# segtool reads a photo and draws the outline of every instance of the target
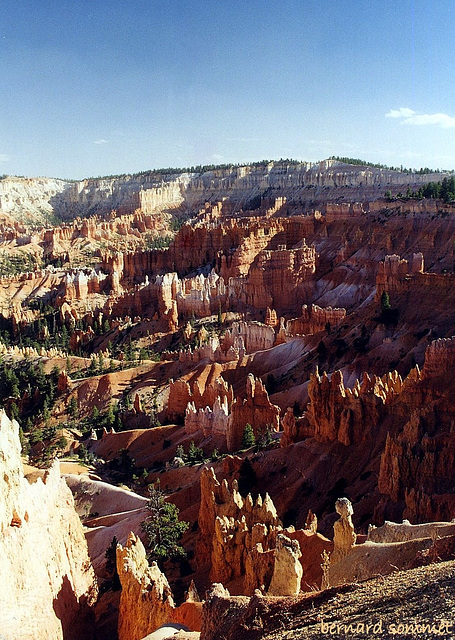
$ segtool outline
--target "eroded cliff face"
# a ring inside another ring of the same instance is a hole
[[[140,539],[131,532],[125,546],[117,545],[117,568],[122,588],[120,601],[118,631],[119,640],[140,640],[165,623],[179,623],[194,631],[199,631],[201,627],[202,606],[194,590],[190,590],[184,603],[178,607],[175,606],[172,592],[166,577],[160,570],[156,563],[148,564],[145,549]]]
[[[43,213],[48,215],[54,213],[54,201],[59,199],[65,192],[71,188],[71,183],[62,180],[49,178],[19,178],[13,176],[0,180],[0,213],[9,215],[14,218],[21,218],[22,220],[39,221],[43,220]]]
[[[233,400],[234,396],[233,389],[221,377],[212,379],[210,386],[207,382],[203,394],[197,382],[192,393],[188,383],[181,381],[171,382],[169,405],[175,410],[178,406],[182,407],[186,402],[185,415],[185,431],[189,434],[201,431],[205,437],[213,437],[222,451],[234,452],[240,449],[246,424],[252,425],[255,437],[259,438],[265,435],[267,430],[271,432],[279,430],[279,407],[271,403],[267,392],[261,380],[249,374],[246,381],[246,398],[237,397]]]
[[[40,478],[31,486],[23,475],[17,422],[9,420],[2,409],[0,416],[0,542],[1,568],[0,601],[0,635],[7,640],[35,640],[40,637],[54,640],[92,638],[94,631],[94,620],[91,608],[97,598],[97,587],[81,523],[75,510],[72,494],[60,476],[58,461],[53,464],[42,482]]]
[[[210,565],[210,581],[226,584],[241,578],[246,580],[240,593],[252,593],[256,587],[269,586],[274,564],[276,537],[282,528],[272,501],[267,494],[263,500],[260,496],[254,504],[250,495],[244,500],[240,494],[235,480],[231,491],[226,480],[219,483],[212,468],[203,471],[201,478],[201,506],[199,511],[200,539],[200,565]]]
[[[244,499],[239,492],[237,480],[233,480],[231,488],[226,479],[219,482],[212,468],[204,468],[201,475],[201,500],[198,519],[200,530],[198,545],[198,569],[203,572],[209,568],[211,582],[219,582],[227,586],[235,594],[253,594],[256,589],[275,595],[293,595],[322,585],[321,554],[332,549],[332,543],[317,532],[317,521],[313,521],[306,529],[297,530],[293,527],[283,530],[273,502],[268,494],[253,500],[249,493]],[[230,464],[227,458],[226,467]]]
[[[342,371],[335,371],[329,378],[325,372],[321,377],[317,372],[311,375],[308,391],[310,400],[307,417],[314,436],[318,441],[327,442],[337,440],[347,446],[354,443],[364,442],[366,446],[371,446],[371,442],[386,411],[384,406],[401,392],[403,382],[396,371],[385,375],[381,378],[364,374],[362,384],[358,379],[352,389],[344,387]]]
[[[285,431],[282,445],[311,437],[322,444],[341,443],[346,447],[346,459],[356,448],[366,455],[381,455],[377,488],[382,498],[376,509],[376,517],[379,521],[393,504],[399,507],[403,516],[413,522],[452,519],[455,507],[451,469],[453,464],[455,447],[453,423],[454,408],[452,398],[454,384],[455,338],[433,340],[426,349],[424,366],[421,371],[417,365],[403,379],[396,371],[380,376],[364,374],[361,382],[358,378],[351,388],[344,385],[343,372],[335,371],[329,377],[325,372],[321,377],[318,372],[311,375],[308,387],[309,403],[299,426],[291,411],[287,411],[282,421]]]
[[[402,399],[407,409],[407,414],[403,410],[401,420],[389,431],[382,456],[378,484],[379,490],[389,496],[394,502],[405,502],[404,516],[414,522],[423,522],[429,520],[451,520],[455,509],[455,502],[451,469],[454,462],[455,440],[453,417],[455,410],[452,399],[454,384],[455,338],[435,340],[427,349],[424,366],[419,380],[414,380],[406,386]]]
[[[173,208],[185,203],[191,206],[201,206],[213,192],[220,197],[227,196],[240,203],[245,202],[245,196],[252,198],[271,190],[278,190],[281,196],[309,199],[307,188],[311,187],[310,197],[323,202],[326,197],[324,190],[328,187],[340,198],[346,198],[347,190],[351,200],[358,198],[360,192],[368,192],[373,197],[383,196],[385,187],[416,185],[442,179],[444,174],[419,175],[401,173],[383,169],[346,165],[334,160],[325,160],[317,163],[298,163],[274,162],[200,172],[166,174],[153,172],[109,178],[92,178],[71,182],[47,178],[26,178],[8,177],[0,181],[0,211],[15,216],[26,210],[32,218],[39,219],[43,211],[52,212],[64,217],[74,216],[87,211],[109,212],[113,208],[130,213],[139,208],[148,214],[160,208]]]

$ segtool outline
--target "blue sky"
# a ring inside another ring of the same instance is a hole
[[[453,68],[455,41],[455,3],[451,0],[116,0],[103,3],[90,0],[3,0],[0,27],[0,173],[78,178],[172,166],[253,161],[286,157],[314,161],[333,155],[345,155],[393,165],[455,168],[455,86]]]

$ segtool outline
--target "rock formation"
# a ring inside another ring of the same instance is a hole
[[[311,375],[308,390],[310,401],[307,417],[316,439],[320,441],[330,441],[337,440],[347,446],[351,444],[370,440],[381,419],[385,413],[385,404],[391,401],[402,389],[402,380],[396,371],[386,374],[381,378],[364,374],[361,384],[357,379],[353,389],[345,388],[341,371],[335,371],[330,379],[325,372],[321,377],[317,372]]]
[[[407,185],[416,186],[425,182],[442,180],[444,173],[424,175],[403,173],[385,169],[347,165],[334,160],[325,160],[317,163],[304,162],[289,164],[283,161],[254,166],[248,165],[197,173],[181,173],[165,175],[151,172],[121,177],[88,179],[70,183],[60,180],[41,178],[26,178],[8,177],[0,180],[0,212],[13,216],[27,212],[29,218],[40,220],[43,212],[56,214],[65,217],[90,209],[108,215],[114,208],[128,214],[138,209],[143,214],[149,214],[161,209],[177,207],[185,200],[189,204],[204,203],[212,193],[217,193],[218,197],[229,196],[238,202],[245,193],[257,195],[268,189],[277,190],[283,194],[305,197],[305,187],[330,187],[332,197],[346,198],[347,191],[352,200],[352,193],[369,190],[374,198],[383,195],[385,186],[397,185],[402,189]],[[271,205],[265,205],[265,212],[272,216],[285,205],[285,199],[282,195]],[[313,189],[311,195],[314,200]]]
[[[250,598],[243,596],[231,596],[228,590],[220,583],[214,583],[207,593],[207,597],[203,607],[203,618],[201,636],[204,640],[217,640],[224,637],[232,637],[232,628],[237,627],[236,632],[238,637],[237,626],[243,616],[244,611],[248,605]]]
[[[131,533],[124,548],[118,544],[117,551],[117,569],[122,587],[120,602],[118,630],[119,640],[140,640],[163,624],[171,622],[180,623],[193,630],[199,631],[201,627],[202,604],[193,600],[191,592],[186,601],[179,607],[175,606],[171,589],[165,576],[160,570],[156,563],[148,564],[145,549],[140,539]]]
[[[212,365],[208,367],[201,365],[194,374],[180,378],[176,380],[171,379],[169,383],[169,396],[167,414],[170,421],[183,419],[188,403],[193,403],[195,409],[202,409],[208,406],[212,408],[218,398],[221,407],[226,399],[229,407],[233,400],[233,392],[232,388],[221,376],[221,367],[218,365]]]
[[[405,520],[401,523],[386,521],[381,527],[370,526],[368,530],[368,540],[377,543],[388,543],[401,542],[414,539],[442,537],[455,535],[455,523],[451,522],[435,522],[413,525],[409,521]]]
[[[446,271],[442,273],[424,272],[424,260],[423,253],[419,252],[413,254],[410,260],[401,259],[399,255],[386,255],[383,261],[379,263],[378,270],[376,277],[376,300],[380,301],[382,293],[385,291],[394,299],[396,295],[410,292],[414,292],[418,289],[435,289],[440,291],[444,291],[453,286],[455,277],[453,273],[447,273]],[[434,238],[430,248],[433,250],[438,241]]]
[[[286,327],[287,334],[292,336],[299,335],[313,334],[321,331],[334,329],[341,324],[346,316],[346,310],[342,309],[322,308],[317,305],[303,305],[301,317],[287,322]]]
[[[227,436],[227,445],[228,451],[236,451],[240,449],[244,430],[246,424],[251,424],[256,437],[257,437],[267,429],[271,431],[278,431],[279,427],[279,407],[271,403],[267,392],[264,385],[260,379],[255,379],[253,375],[249,374],[247,379],[246,388],[246,399],[236,398],[232,405]]]
[[[401,402],[395,410],[399,417],[393,430],[389,431],[382,456],[378,481],[379,491],[395,502],[405,504],[404,516],[415,522],[451,519],[455,508],[455,504],[450,477],[455,439],[453,424],[453,405],[450,392],[454,384],[455,340],[451,338],[432,342],[426,350],[424,366],[419,376],[409,375],[403,383],[404,388],[400,397]]]
[[[223,337],[222,346],[223,351],[227,352],[231,347],[235,347],[239,344],[243,344],[245,348],[245,353],[250,353],[271,348],[275,342],[275,332],[272,327],[267,326],[257,322],[233,322],[231,327],[227,329]]]
[[[96,580],[89,559],[82,526],[75,510],[72,494],[61,477],[57,460],[45,474],[44,481],[40,479],[30,486],[23,475],[17,422],[9,420],[2,409],[0,417],[0,547],[2,570],[2,579],[0,587],[0,635],[7,639],[33,640],[37,638],[66,639],[92,638],[94,631],[94,619],[92,608],[97,596]]]
[[[300,588],[303,571],[299,558],[301,557],[300,546],[297,540],[291,540],[282,534],[277,535],[276,551],[276,555],[273,574],[267,594],[276,596],[283,595],[299,595]]]
[[[281,421],[281,425],[283,432],[280,443],[281,447],[285,447],[289,445],[294,442],[296,442],[300,439],[297,434],[296,421],[294,413],[292,408],[288,407],[284,416]]]
[[[424,267],[424,259],[422,253],[413,254],[412,261],[402,259],[397,255],[386,255],[384,261],[380,262],[376,279],[376,298],[379,300],[384,291],[390,295],[405,290],[409,287],[410,276],[414,274],[423,273]]]
[[[197,409],[193,402],[189,402],[186,408],[185,415],[185,432],[189,434],[201,431],[205,437],[215,436],[221,436],[225,444],[229,425],[229,408],[226,396],[221,400],[218,396],[212,408],[208,407]]]
[[[267,493],[264,500],[259,496],[254,503],[250,495],[243,499],[238,490],[237,481],[233,480],[231,491],[226,480],[218,482],[212,466],[203,470],[201,476],[201,504],[198,518],[200,531],[198,559],[201,565],[210,565],[210,581],[228,584],[243,577],[247,586],[239,592],[250,593],[259,587],[267,588],[272,576],[275,553],[267,553],[275,548],[276,534],[282,529],[274,505]],[[244,579],[247,570],[249,574]]]
[[[212,468],[204,468],[201,474],[201,500],[198,519],[200,530],[198,545],[198,567],[200,571],[210,571],[211,582],[220,581],[234,592],[251,595],[256,589],[277,595],[294,595],[300,592],[320,588],[322,581],[321,556],[323,552],[332,552],[333,543],[317,533],[313,522],[313,529],[297,530],[290,528],[283,531],[273,503],[268,495],[253,502],[250,494],[245,499],[239,494],[237,481],[233,480],[231,490],[226,480],[219,482]],[[227,458],[225,470],[229,467]]]
[[[118,400],[124,429],[91,442],[91,451],[110,461],[122,448],[155,479],[158,473],[190,520],[196,521],[199,467],[170,462],[178,449],[192,439],[208,453],[215,447],[224,453],[239,450],[246,423],[251,424],[257,439],[271,429],[275,445],[281,417],[282,445],[244,454],[257,472],[257,487],[268,488],[285,520],[303,522],[309,507],[318,512],[320,531],[329,532],[333,522],[329,506],[333,496],[347,488],[362,526],[405,517],[414,522],[440,518],[441,528],[415,530],[405,522],[394,541],[377,542],[355,538],[349,506],[341,504],[333,542],[317,532],[317,522],[311,518],[306,529],[281,529],[272,500],[240,496],[236,482],[241,461],[216,463],[227,484],[202,472],[198,569],[205,587],[209,576],[227,583],[232,593],[280,593],[319,588],[322,580],[321,553],[331,554],[330,578],[335,581],[362,578],[392,566],[406,566],[419,551],[430,558],[428,539],[453,518],[455,507],[453,482],[455,358],[454,320],[455,206],[441,201],[383,198],[386,188],[394,192],[442,177],[351,166],[332,160],[316,164],[282,162],[165,175],[161,172],[71,183],[14,179],[0,180],[0,241],[4,252],[3,273],[36,267],[32,272],[0,276],[2,328],[0,347],[4,371],[18,367],[21,399],[6,385],[2,398],[9,411],[20,410],[24,428],[37,392],[21,387],[27,359],[40,357],[47,374],[54,365],[74,371],[74,380],[61,373],[50,425],[64,418],[71,394],[76,395],[81,418]],[[140,507],[127,514],[112,501],[111,510],[89,519],[93,525],[87,533],[96,570],[102,571],[105,549],[116,531],[124,544],[129,530],[140,530]],[[130,584],[134,570],[125,574],[131,598],[153,603],[152,589],[138,590],[146,573],[153,584],[162,580],[136,558],[137,543],[132,541],[125,562],[143,567]],[[110,373],[92,377],[88,359],[73,355],[79,353],[113,359]],[[42,220],[39,208],[47,214],[58,213],[68,221],[50,230],[15,219]],[[15,507],[6,513],[8,532],[26,530],[26,513]],[[130,370],[130,358],[115,358],[131,340],[142,362]],[[84,506],[93,515],[106,500],[85,495]],[[62,344],[64,323],[72,354],[47,344]],[[392,310],[380,309],[381,293],[389,293]],[[146,351],[162,354],[160,363],[142,357]],[[35,413],[32,427],[42,431],[42,414]],[[169,600],[165,586],[155,612]],[[318,362],[328,373],[312,374]],[[125,409],[127,398],[134,399],[134,409]],[[165,425],[146,430],[152,420]],[[262,380],[273,392],[273,405]]]
[[[339,498],[336,502],[335,508],[340,517],[334,524],[334,545],[333,552],[330,558],[331,564],[338,562],[349,553],[356,541],[356,536],[352,520],[353,510],[351,503],[347,498]]]
[[[171,417],[177,417],[186,401],[185,416],[185,431],[189,434],[201,431],[205,437],[213,436],[219,438],[219,446],[225,451],[233,452],[240,450],[244,430],[247,423],[251,424],[257,438],[268,430],[277,431],[279,427],[279,407],[271,403],[263,383],[250,374],[247,379],[245,399],[237,398],[233,401],[233,389],[221,378],[217,378],[202,391],[197,381],[192,391],[189,384],[181,380],[175,382],[171,381],[168,407],[172,407]]]
[[[275,309],[270,309],[268,306],[266,312],[265,324],[272,327],[276,327],[278,323],[277,315]]]

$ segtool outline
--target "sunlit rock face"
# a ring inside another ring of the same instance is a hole
[[[131,532],[125,546],[117,545],[117,568],[122,588],[119,611],[118,630],[119,640],[140,640],[161,626],[167,623],[176,623],[198,632],[201,628],[202,605],[193,584],[191,584],[185,602],[176,608],[172,592],[166,577],[154,561],[150,566],[147,560],[145,549],[141,540]]]
[[[24,477],[20,455],[19,427],[16,421],[10,421],[3,409],[0,414],[0,545],[1,567],[0,596],[0,636],[8,640],[64,639],[92,638],[94,633],[93,618],[91,608],[97,596],[96,580],[89,558],[82,526],[75,510],[72,494],[60,474],[58,461],[47,471],[43,482],[40,478],[31,486]]]

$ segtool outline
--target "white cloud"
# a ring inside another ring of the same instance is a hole
[[[439,125],[443,128],[450,128],[455,127],[455,118],[443,113],[438,113],[434,114],[428,114],[416,115],[404,120],[404,124],[417,125]]]
[[[97,139],[99,140],[95,140],[94,143],[95,144],[99,145],[106,144],[108,141],[104,139]]]
[[[11,157],[6,154],[0,153],[0,163],[4,163],[9,162],[10,158]]]
[[[392,109],[386,115],[386,117],[393,118],[408,118],[414,115],[416,112],[408,108],[406,108],[402,107],[402,108],[396,110]]]
[[[418,126],[427,125],[437,125],[443,128],[451,128],[455,127],[455,118],[443,113],[427,114],[419,114],[408,108],[401,108],[397,110],[391,110],[386,115],[386,117],[401,119],[402,124]]]

